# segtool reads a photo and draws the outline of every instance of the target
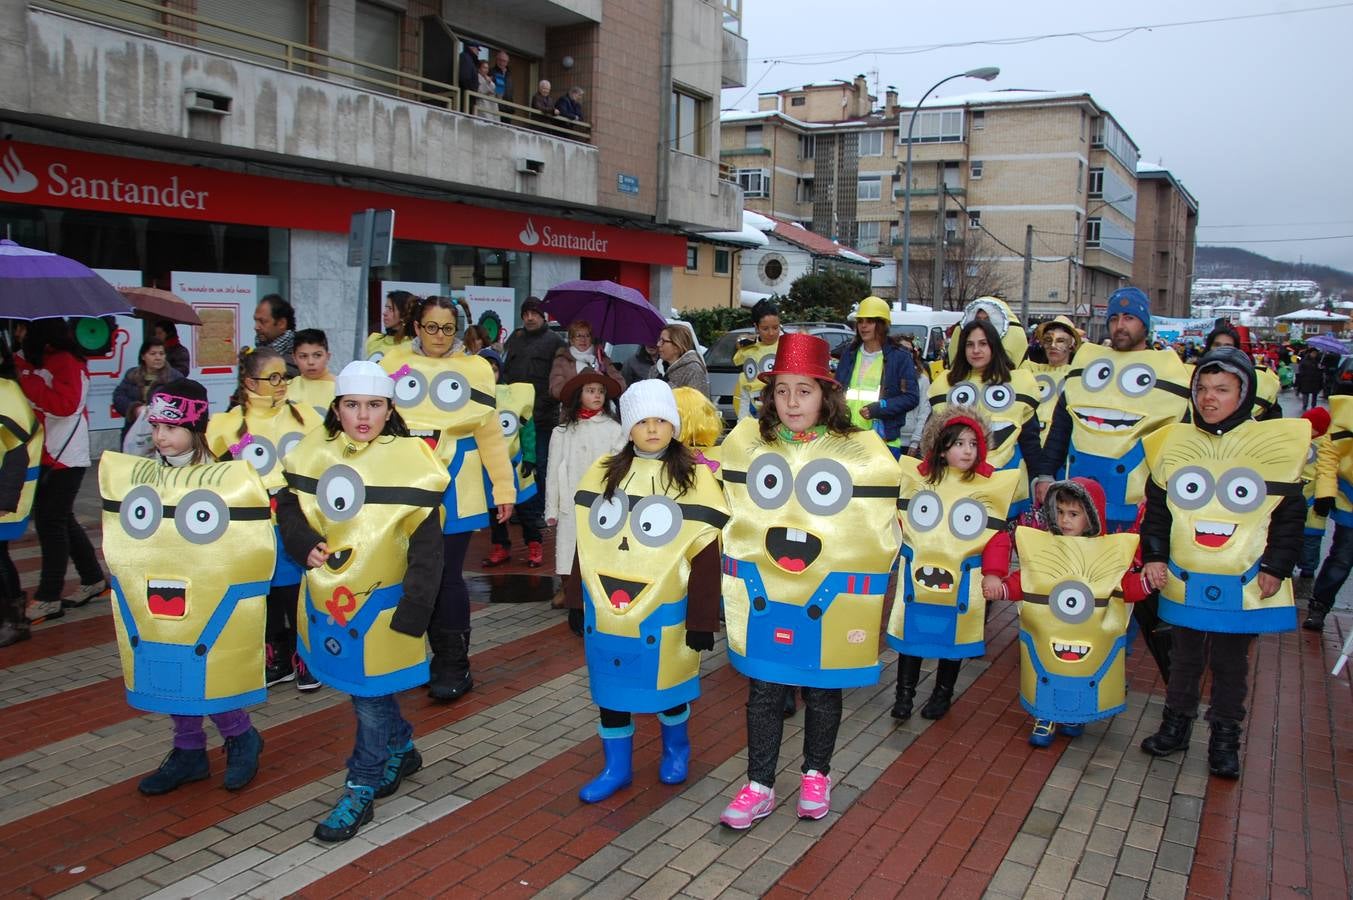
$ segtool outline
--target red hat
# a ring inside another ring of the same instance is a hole
[[[1323,407],[1314,407],[1302,413],[1302,417],[1308,420],[1312,424],[1312,437],[1320,437],[1328,431],[1331,423],[1331,416],[1329,411]]]
[[[774,366],[770,371],[759,375],[760,380],[767,383],[776,375],[796,375],[813,378],[833,385],[837,384],[829,366],[830,348],[825,340],[807,333],[784,333],[778,341]]]

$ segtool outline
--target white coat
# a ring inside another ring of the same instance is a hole
[[[544,516],[548,520],[557,520],[555,543],[555,574],[566,575],[571,572],[576,548],[576,529],[574,495],[584,475],[596,460],[619,450],[627,441],[618,422],[602,413],[592,418],[558,426],[554,430],[549,447]]]

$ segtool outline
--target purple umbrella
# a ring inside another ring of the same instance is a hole
[[[23,247],[8,239],[0,239],[0,318],[27,320],[66,317],[93,317],[131,313],[131,304],[111,284],[77,261],[55,254]]]
[[[1349,353],[1347,346],[1341,341],[1329,335],[1323,334],[1318,334],[1306,339],[1307,346],[1315,348],[1323,352],[1335,353],[1341,355]]]
[[[544,309],[563,325],[582,318],[592,326],[594,340],[599,343],[655,345],[661,330],[668,324],[639,291],[610,281],[579,280],[563,283],[547,291],[543,303]]]

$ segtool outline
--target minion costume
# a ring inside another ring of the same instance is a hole
[[[948,360],[951,365],[962,349],[958,345],[958,336],[964,327],[977,318],[985,317],[993,324],[1001,338],[1002,345],[1013,366],[1018,366],[1024,361],[1028,351],[1028,336],[1021,322],[1006,302],[994,296],[984,296],[975,299],[966,305],[956,326],[952,329],[947,349]]]
[[[1315,498],[1311,508],[1313,512],[1326,514],[1334,520],[1335,526],[1329,550],[1320,567],[1311,591],[1304,628],[1320,631],[1329,612],[1353,565],[1353,396],[1334,395],[1329,398],[1330,420],[1324,443],[1317,447]]]
[[[419,769],[422,760],[412,743],[412,726],[402,717],[395,693],[428,681],[429,670],[423,638],[432,617],[442,550],[437,510],[450,476],[424,441],[392,435],[388,416],[371,425],[372,438],[364,442],[342,430],[311,433],[286,457],[287,490],[278,495],[278,515],[288,552],[307,560],[314,550],[323,550],[324,563],[306,571],[299,634],[299,650],[312,672],[323,682],[351,694],[357,720],[357,740],[348,764],[347,790],[327,819],[316,827],[315,836],[324,842],[346,840],[372,818],[373,799],[395,793],[402,778]],[[396,389],[390,377],[375,363],[363,360],[349,363],[338,376],[337,397],[392,397]]]
[[[1303,582],[1306,600],[1310,598],[1310,580],[1315,576],[1322,542],[1328,526],[1328,517],[1315,508],[1318,474],[1318,460],[1331,442],[1328,433],[1331,422],[1330,412],[1322,407],[1315,407],[1304,412],[1301,416],[1311,423],[1313,439],[1307,451],[1306,462],[1302,469],[1303,495],[1306,501],[1307,513],[1304,525],[1302,552],[1297,570]]]
[[[1033,374],[1038,390],[1038,404],[1037,414],[1040,431],[1040,443],[1046,442],[1055,409],[1061,396],[1064,382],[1071,369],[1070,361],[1062,365],[1054,365],[1050,362],[1038,363],[1026,358],[1018,367]],[[1065,316],[1058,316],[1052,320],[1040,324],[1035,330],[1035,339],[1042,346],[1050,337],[1050,333],[1056,331],[1070,332],[1071,350],[1072,359],[1082,343],[1076,326]]]
[[[759,377],[764,373],[771,371],[774,366],[778,343],[767,345],[758,340],[754,344],[736,350],[733,355],[733,364],[739,367],[739,374],[733,398],[733,406],[736,419],[751,418],[755,419],[759,413],[759,402],[764,383]]]
[[[330,379],[308,379],[302,376],[297,376],[288,382],[287,398],[291,402],[312,408],[322,422],[335,396],[335,381]]]
[[[17,383],[12,379],[0,378],[0,478],[0,498],[11,511],[0,513],[0,648],[29,637],[29,623],[25,614],[25,600],[17,570],[9,556],[8,543],[23,536],[28,526],[40,466],[44,432],[31,405]]]
[[[537,485],[535,477],[535,431],[532,419],[535,395],[535,387],[528,383],[498,384],[495,392],[498,422],[505,440],[512,465],[517,503],[524,503],[537,495]],[[485,470],[484,485],[487,498],[491,496],[492,484]]]
[[[1302,419],[1255,421],[1250,417],[1257,378],[1248,355],[1233,347],[1219,347],[1202,356],[1195,371],[1193,390],[1197,396],[1203,377],[1234,380],[1240,384],[1239,405],[1220,421],[1209,423],[1198,399],[1194,400],[1193,423],[1162,427],[1144,441],[1151,474],[1142,533],[1143,556],[1148,564],[1165,563],[1168,572],[1159,603],[1160,618],[1172,625],[1172,665],[1161,732],[1146,739],[1142,749],[1160,756],[1183,748],[1196,713],[1205,655],[1213,673],[1209,766],[1215,775],[1238,777],[1238,749],[1247,683],[1247,651],[1254,634],[1295,629],[1296,615],[1289,576],[1298,553],[1305,509],[1298,480],[1310,440],[1310,424]],[[1278,582],[1275,593],[1262,596],[1264,577]]]
[[[689,762],[688,704],[699,695],[700,649],[710,649],[718,626],[719,554],[717,538],[728,517],[721,489],[708,466],[696,465],[691,489],[669,483],[663,459],[641,457],[636,449],[627,472],[609,499],[605,494],[607,456],[596,461],[584,476],[576,492],[577,560],[581,597],[569,597],[569,607],[582,609],[585,652],[593,701],[601,708],[600,732],[606,763],[602,774],[580,790],[581,800],[597,803],[631,782],[632,713],[658,713],[664,739],[660,778],[664,784],[684,782]],[[627,433],[646,418],[660,418],[673,426],[672,443],[678,446],[681,421],[670,387],[658,380],[639,381],[621,396],[622,429]]]

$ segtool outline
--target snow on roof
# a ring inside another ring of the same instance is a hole
[[[744,209],[744,222],[748,223],[748,216],[754,216],[759,220],[770,223],[771,227],[765,230],[785,241],[806,250],[812,255],[835,257],[848,262],[871,266],[876,266],[881,264],[851,248],[809,230],[800,223],[757,214]]]
[[[1323,321],[1332,322],[1336,321],[1345,322],[1350,320],[1349,316],[1316,309],[1298,311],[1275,317],[1280,321]]]
[[[717,241],[751,247],[765,247],[769,245],[769,239],[764,235],[764,230],[748,224],[744,216],[743,228],[739,231],[717,232],[690,232],[696,237],[713,241]]]
[[[743,209],[743,222],[745,227],[751,227],[763,232],[769,232],[775,229],[776,223],[774,220],[751,210]]]
[[[758,302],[769,299],[774,295],[766,293],[763,293],[745,290],[740,290],[740,305],[749,309],[755,307]]]
[[[764,118],[781,115],[777,110],[763,110],[757,111],[730,109],[726,109],[720,111],[720,122],[726,122],[739,121],[753,119]]]
[[[1137,161],[1136,170],[1139,173],[1168,172],[1169,170],[1165,167],[1140,160]]]
[[[982,106],[1006,103],[1021,103],[1069,100],[1092,100],[1088,91],[1067,91],[1028,89],[1007,89],[930,98],[920,103],[922,107]],[[903,108],[910,108],[912,104],[905,104]]]

